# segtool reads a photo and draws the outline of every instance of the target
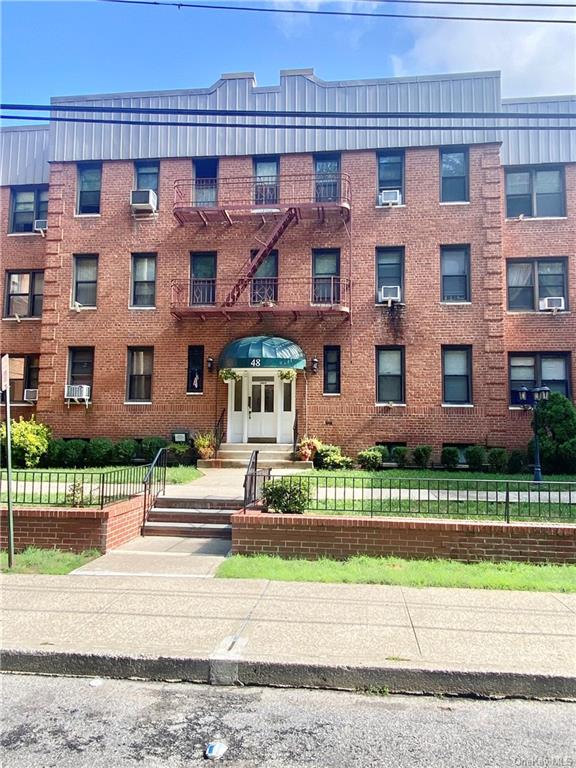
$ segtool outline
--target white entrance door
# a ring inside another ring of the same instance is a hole
[[[248,398],[248,440],[276,442],[277,436],[277,422],[275,388],[276,384],[274,375],[250,375]]]

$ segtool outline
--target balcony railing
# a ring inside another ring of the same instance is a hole
[[[174,182],[174,214],[182,222],[203,213],[208,221],[216,210],[254,215],[277,213],[291,207],[296,207],[305,213],[309,208],[316,213],[320,208],[324,211],[335,210],[347,216],[351,201],[350,180],[347,174],[296,174],[268,177],[259,176],[203,179],[182,179]]]
[[[178,317],[204,316],[208,314],[217,314],[224,315],[241,313],[312,314],[334,313],[347,315],[350,310],[350,280],[335,276],[303,278],[256,277],[249,280],[244,291],[233,306],[225,306],[225,300],[234,284],[232,280],[228,281],[212,279],[173,280],[171,286],[171,312]]]

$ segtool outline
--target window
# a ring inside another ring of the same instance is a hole
[[[320,155],[315,157],[315,198],[316,202],[333,202],[340,199],[340,157],[337,153],[332,155]]]
[[[101,183],[102,167],[100,163],[85,163],[78,165],[78,214],[100,214],[100,209]]]
[[[324,364],[323,368],[324,374],[323,390],[324,394],[340,394],[341,390],[341,353],[340,346],[324,346]]]
[[[199,252],[191,254],[191,294],[190,301],[191,305],[206,305],[215,304],[216,294],[216,252]]]
[[[279,199],[278,176],[278,167],[279,163],[277,158],[255,158],[254,163],[255,190],[254,199],[256,205],[273,205],[277,204]]]
[[[6,286],[5,317],[40,317],[42,313],[43,297],[43,285],[44,275],[42,271],[32,272],[6,272]]]
[[[157,196],[157,201],[159,198],[159,161],[146,161],[135,161],[136,190],[153,190]]]
[[[204,362],[204,346],[200,345],[188,346],[188,360],[187,383],[187,393],[203,393]]]
[[[471,347],[446,347],[442,347],[443,365],[443,403],[450,404],[472,404],[472,386],[471,365],[472,351]]]
[[[508,309],[513,310],[535,310],[539,309],[541,299],[548,297],[563,297],[567,305],[566,264],[566,259],[536,259],[527,261],[511,260],[507,262],[508,301]]]
[[[277,250],[273,250],[266,257],[256,271],[251,284],[251,304],[259,304],[269,302],[277,302],[278,298],[278,254]],[[251,251],[251,257],[253,260],[258,251]]]
[[[313,250],[313,280],[312,303],[317,304],[337,304],[340,300],[340,251],[337,249],[323,250]]]
[[[514,404],[518,402],[514,393],[524,387],[531,388],[539,386],[548,386],[552,392],[558,392],[570,398],[569,365],[569,355],[565,353],[514,353],[509,356],[510,402]]]
[[[390,291],[386,290],[395,286],[400,286],[400,298],[402,301],[403,287],[404,248],[376,248],[376,303],[384,303]]]
[[[69,349],[69,361],[68,384],[73,385],[89,385],[92,389],[93,379],[94,357],[94,348],[90,347],[74,347]]]
[[[130,347],[128,350],[128,370],[127,393],[127,401],[147,402],[151,401],[151,393],[153,362],[153,347]]]
[[[376,353],[377,377],[377,389],[376,398],[378,403],[404,403],[404,347],[376,347]]]
[[[564,176],[564,171],[562,167],[531,167],[520,169],[507,169],[505,175],[506,205],[506,214],[508,218],[516,218],[520,216],[533,217],[562,217],[566,215]]]
[[[83,307],[96,307],[97,287],[98,255],[74,255],[74,279],[73,302],[77,303]]]
[[[39,355],[10,355],[9,361],[10,371],[10,399],[12,403],[19,403],[26,402],[24,399],[24,389],[38,389],[39,367]],[[5,401],[5,396],[2,392],[2,401]]]
[[[441,202],[466,202],[469,198],[469,186],[468,151],[465,149],[457,149],[443,148],[440,150],[441,170]]]
[[[34,221],[40,219],[47,219],[48,209],[48,187],[35,187],[31,188],[21,189],[13,188],[11,195],[11,212],[9,233],[15,233],[34,232]]]
[[[469,273],[470,267],[469,246],[441,246],[441,298],[442,302],[470,302],[470,277]]]
[[[131,305],[135,307],[155,307],[155,302],[156,259],[156,254],[152,253],[138,253],[132,255],[132,284]]]
[[[212,207],[216,205],[217,197],[218,159],[198,159],[194,161],[195,181],[195,202],[198,207]]]
[[[387,190],[399,190],[401,195],[401,201],[404,200],[404,152],[382,152],[378,154],[378,193]]]

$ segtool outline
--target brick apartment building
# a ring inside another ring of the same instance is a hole
[[[346,130],[305,130],[239,127],[218,128],[57,122],[2,130],[1,222],[3,319],[0,324],[0,349],[12,356],[14,414],[34,414],[62,437],[170,435],[174,430],[210,429],[222,417],[228,442],[291,442],[296,416],[300,436],[305,432],[354,452],[375,443],[453,445],[524,447],[531,433],[529,415],[514,405],[514,389],[541,384],[573,397],[576,375],[576,132],[498,130],[493,119],[454,118],[441,130],[432,118],[388,118],[377,131],[373,119],[349,117]],[[348,82],[322,82],[309,70],[282,71],[278,87],[256,87],[253,73],[225,75],[212,87],[200,90],[55,98],[53,106],[305,110],[418,110],[493,112],[576,112],[576,97],[501,100],[499,72]],[[211,120],[215,118],[130,115],[130,120]],[[219,368],[233,369],[237,380],[222,381]],[[302,118],[268,118],[268,123],[302,123]],[[299,370],[292,382],[281,378],[286,367]],[[254,122],[255,118],[233,117],[229,123]],[[95,117],[63,111],[58,116]]]

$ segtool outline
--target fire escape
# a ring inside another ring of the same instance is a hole
[[[350,183],[347,175],[339,174],[320,179],[313,175],[300,174],[266,180],[250,178],[183,180],[175,182],[174,216],[181,224],[200,223],[207,227],[218,224],[232,226],[247,220],[261,225],[256,237],[259,246],[231,282],[212,280],[210,285],[194,292],[194,284],[179,280],[172,280],[171,313],[178,319],[194,317],[204,320],[216,314],[230,319],[232,313],[254,314],[291,313],[296,318],[300,313],[337,314],[348,316],[350,305],[350,280],[338,276],[301,279],[292,277],[268,278],[264,281],[269,293],[262,292],[262,279],[257,277],[258,271],[290,226],[304,220],[325,224],[343,225],[349,238],[348,221],[350,217]]]

